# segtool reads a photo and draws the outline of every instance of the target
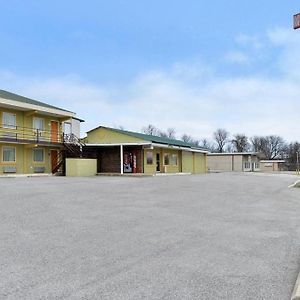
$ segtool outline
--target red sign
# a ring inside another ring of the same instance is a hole
[[[297,14],[293,16],[294,24],[294,29],[296,29],[300,28],[300,13]]]

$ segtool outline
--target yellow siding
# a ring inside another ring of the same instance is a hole
[[[178,150],[168,149],[163,148],[161,152],[162,153],[161,158],[161,163],[162,167],[161,169],[161,173],[176,173],[181,172],[181,155],[179,155],[180,153]],[[165,154],[169,154],[170,157],[173,154],[177,155],[177,165],[173,165],[170,163],[169,165],[165,165],[164,162],[164,156]]]
[[[148,149],[144,149],[144,173],[147,174],[154,174],[156,171],[156,155],[157,151],[156,149],[154,150]],[[149,152],[153,153],[153,163],[151,164],[147,164],[147,152]]]
[[[156,173],[156,153],[160,153],[160,173],[177,173],[181,172],[186,173],[193,173],[197,174],[206,172],[206,154],[189,152],[185,151],[179,151],[171,149],[159,148],[154,148],[153,150],[145,149],[144,152],[144,173],[148,174],[152,174]],[[176,166],[172,165],[167,165],[169,166],[164,165],[164,153],[173,154],[177,154],[178,159]],[[153,165],[147,165],[147,153],[148,151],[153,153]]]
[[[35,148],[27,145],[14,144],[2,143],[0,145],[1,160],[0,161],[0,174],[3,174],[3,168],[8,167],[16,167],[16,174],[35,174],[35,167],[40,167],[45,168],[44,173],[51,173],[51,158],[50,153],[51,149],[54,150],[60,150],[57,148],[38,147],[44,150],[44,162],[33,162],[33,149]],[[3,162],[3,147],[14,147],[16,150],[16,162]]]
[[[33,128],[33,119],[36,118],[42,118],[44,121],[44,128],[45,132],[43,134],[42,132],[42,137],[46,138],[48,140],[52,139],[51,138],[50,132],[51,130],[51,121],[58,121],[59,123],[58,125],[59,135],[62,134],[62,123],[60,119],[54,117],[48,116],[44,116],[39,114],[35,114],[33,115],[28,117],[24,117],[24,127],[31,128]]]
[[[193,155],[194,160],[193,161],[193,173],[197,174],[201,173],[205,173],[206,171],[206,154],[198,153],[194,152]]]
[[[193,173],[193,154],[192,152],[182,151],[182,172],[185,173]]]
[[[141,142],[145,142],[144,140],[140,139],[124,134],[111,130],[104,128],[99,128],[87,133],[87,137],[85,138],[85,142],[88,143],[94,144],[107,143],[111,144],[116,143],[120,143]]]
[[[31,139],[35,137],[33,129],[32,131],[33,125],[33,118],[40,118],[44,120],[44,130],[46,131],[41,133],[41,137],[50,140],[51,136],[50,137],[51,125],[51,121],[55,121],[59,123],[58,129],[59,131],[59,137],[62,133],[62,123],[60,118],[34,113],[26,112],[4,108],[0,108],[0,135],[7,132],[17,134],[18,138]],[[12,113],[16,115],[16,121],[17,129],[5,129],[1,128],[3,125],[3,112]]]
[[[156,158],[158,152],[160,155],[160,173],[176,173],[181,172],[181,151],[171,149],[159,148],[154,148],[153,150],[149,149],[144,149],[144,173],[148,174],[152,174],[156,173],[156,169],[157,163]],[[170,157],[173,154],[177,155],[177,165],[172,164],[170,159],[170,161],[169,165],[165,165],[164,162],[164,155],[168,153]],[[152,152],[153,154],[153,164],[148,166],[147,162],[147,152]]]
[[[172,149],[158,147],[153,149],[143,149],[143,172],[146,174],[153,174],[157,172],[156,170],[157,164],[156,158],[158,152],[160,155],[160,173],[177,173],[181,172],[188,173],[202,173],[206,172],[206,155],[201,153],[196,153]],[[92,144],[116,144],[120,143],[141,142],[147,142],[147,141],[140,139],[121,133],[105,128],[98,128],[88,133],[85,142]],[[169,165],[165,165],[164,158],[165,154],[173,155],[177,155],[177,164],[174,164],[170,158]],[[147,152],[153,153],[153,160],[152,164],[147,164]]]
[[[5,143],[1,143],[0,146],[1,159],[0,160],[0,174],[3,174],[3,168],[8,167],[15,167],[17,171],[17,173],[21,174],[24,173],[24,145],[9,144]],[[16,161],[14,162],[3,162],[3,148],[6,147],[14,147],[16,152]]]
[[[66,176],[79,177],[83,177],[92,176],[96,175],[97,171],[97,159],[73,159],[70,158],[66,159]]]
[[[42,162],[34,162],[33,157],[33,149],[36,147],[27,147],[25,146],[24,158],[25,164],[25,173],[28,174],[32,174],[36,172],[33,170],[37,167],[40,167],[45,168],[45,172],[43,173],[51,173],[51,154],[50,156],[51,149],[54,150],[59,150],[54,148],[38,147],[39,149],[43,149],[44,153],[44,161]]]
[[[35,147],[35,143],[25,145],[20,143],[8,143],[0,141],[0,174],[4,174],[3,169],[7,167],[16,167],[16,174],[31,174],[35,173],[34,167],[39,167],[44,168],[44,173],[51,173],[51,158],[50,153],[51,149],[56,150],[60,149],[57,147],[44,146],[39,148],[44,149],[44,162],[33,162],[33,148]],[[62,132],[62,127],[61,123],[62,119],[46,115],[38,114],[34,112],[26,112],[4,108],[0,108],[0,139],[5,134],[10,133],[17,134],[18,139],[25,139],[34,140],[35,134],[33,129],[33,118],[37,117],[44,119],[44,130],[48,132],[42,133],[42,136],[50,142],[51,121],[56,121],[59,123],[58,127],[60,136]],[[1,128],[3,125],[3,112],[12,113],[16,115],[16,123],[17,129],[6,129]],[[16,162],[3,162],[3,147],[9,147],[15,147],[16,151]]]

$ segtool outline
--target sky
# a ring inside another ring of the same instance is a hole
[[[100,125],[116,127],[121,126],[128,130],[139,131],[145,126],[152,124],[161,129],[175,128],[178,137],[185,133],[197,139],[210,138],[217,128],[224,128],[232,134],[243,133],[249,136],[278,134],[288,141],[300,140],[299,120],[300,114],[300,32],[292,29],[292,16],[300,11],[300,1],[290,0],[204,0],[109,0],[64,1],[12,0],[8,1],[0,0],[1,7],[0,32],[0,88],[55,105],[76,112],[77,116],[86,120],[82,127],[82,136],[88,130]]]

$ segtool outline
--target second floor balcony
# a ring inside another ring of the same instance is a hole
[[[63,134],[58,130],[47,130],[32,128],[18,126],[4,125],[0,125],[0,142],[16,143],[23,144],[37,144],[41,145],[60,144],[64,143],[64,138]]]

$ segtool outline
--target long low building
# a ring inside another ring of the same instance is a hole
[[[84,150],[84,156],[97,159],[97,173],[118,173],[122,174],[139,173],[149,174],[164,173],[205,173],[207,170],[207,155],[208,151],[204,149],[179,140],[172,139],[112,128],[101,126],[87,132],[87,137],[83,139],[85,145]]]
[[[243,172],[260,171],[260,153],[254,152],[236,152],[232,153],[209,153],[207,157],[208,171],[211,172],[233,172],[231,171],[239,172]]]

